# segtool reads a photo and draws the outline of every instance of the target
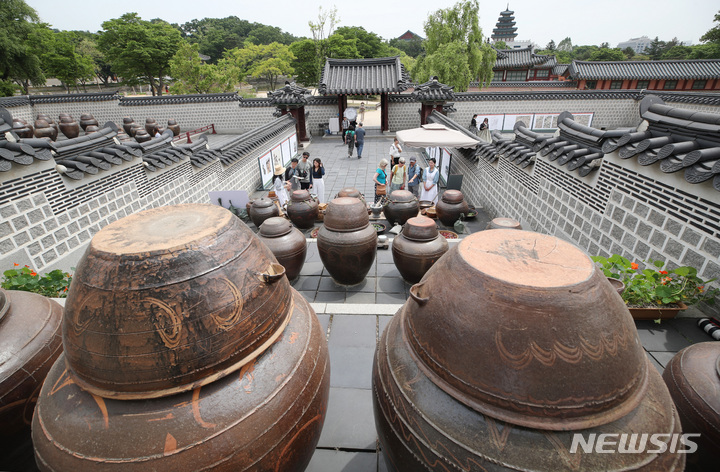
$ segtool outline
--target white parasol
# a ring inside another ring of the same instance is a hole
[[[449,129],[444,125],[436,123],[424,124],[419,128],[397,131],[396,136],[400,142],[408,146],[421,148],[430,147],[461,148],[475,148],[481,141],[456,130]]]

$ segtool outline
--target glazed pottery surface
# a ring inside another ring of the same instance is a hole
[[[60,133],[61,131],[68,139],[72,139],[78,137],[80,133],[80,126],[77,122],[73,121],[70,122],[62,121],[59,124]]]
[[[494,230],[471,234],[447,252],[410,291],[410,297],[383,333],[376,355],[373,376],[374,405],[377,430],[390,470],[414,471],[421,470],[555,471],[566,470],[614,471],[629,470],[682,472],[686,455],[670,449],[658,454],[604,454],[581,451],[569,453],[575,433],[601,435],[621,432],[671,435],[681,430],[671,399],[657,371],[651,366],[640,343],[633,322],[621,298],[586,254],[556,237],[516,230]]]
[[[133,118],[128,117],[124,117],[123,120],[123,128],[126,134],[132,136],[130,129],[136,124],[133,119]]]
[[[467,214],[469,211],[469,206],[464,200],[462,193],[457,190],[446,190],[436,205],[437,218],[446,226],[453,226],[455,222],[459,219],[461,214]]]
[[[293,227],[289,221],[284,218],[278,217],[274,217],[265,220],[259,229],[258,236],[263,243],[270,249],[278,261],[285,269],[287,278],[292,281],[298,276],[304,264],[307,252],[307,245],[305,237],[299,230]]]
[[[145,125],[145,129],[149,135],[154,137],[156,131],[158,127],[158,124],[155,119],[151,118],[147,118],[146,121]]]
[[[667,365],[663,373],[663,378],[676,405],[684,433],[700,434],[692,439],[698,443],[697,452],[688,456],[688,462],[696,466],[701,471],[716,469],[720,460],[720,343],[712,341],[694,344],[678,352]]]
[[[296,190],[291,193],[287,208],[288,216],[295,226],[302,229],[308,229],[313,227],[318,215],[319,209],[317,200],[313,198],[307,190]]]
[[[340,190],[335,198],[349,197],[361,199],[363,201],[365,201],[363,196],[359,190],[355,188],[351,187],[347,187]]]
[[[390,194],[389,201],[384,207],[383,211],[386,218],[391,224],[395,224],[404,225],[407,220],[418,215],[419,207],[417,198],[410,192],[406,190],[396,190]]]
[[[228,211],[216,205],[189,204],[156,208],[131,215],[108,225],[96,234],[78,265],[65,307],[63,338],[68,368],[82,387],[100,396],[118,398],[151,398],[196,388],[235,371],[252,360],[280,335],[291,310],[289,282],[270,251],[245,224]]]
[[[178,136],[180,133],[180,127],[176,120],[172,119],[169,119],[167,125],[167,129],[170,129],[173,133],[174,136]]]
[[[250,209],[248,213],[255,226],[259,228],[266,219],[273,217],[280,217],[280,211],[274,201],[268,198],[261,197],[257,199],[252,200],[250,204]]]
[[[0,426],[0,470],[13,470],[10,460],[31,461],[32,451],[20,446],[30,440],[30,426],[37,396],[44,380],[51,367],[62,351],[61,325],[62,307],[56,302],[37,294],[20,291],[5,291],[0,288]],[[18,447],[27,457],[22,458],[17,453]]]
[[[439,235],[435,222],[428,217],[415,217],[407,220],[400,234],[394,238],[392,245],[392,252],[394,263],[403,278],[407,281],[413,283],[419,282],[425,274],[448,250],[447,240]]]
[[[347,197],[341,197],[333,200],[328,204],[323,225],[319,230],[317,240],[318,250],[323,264],[335,281],[345,285],[353,285],[362,282],[369,271],[374,261],[377,249],[377,234],[375,228],[370,225],[365,204],[357,198]]]
[[[246,471],[303,471],[310,461],[322,429],[328,402],[330,366],[325,335],[312,309],[302,296],[292,289],[293,309],[289,323],[280,337],[262,354],[238,372],[186,393],[150,400],[114,400],[92,395],[79,387],[75,376],[67,369],[62,357],[54,366],[40,394],[37,412],[33,421],[33,439],[39,468],[44,471],[190,471],[211,470],[215,472]],[[267,304],[273,298],[262,297]]]

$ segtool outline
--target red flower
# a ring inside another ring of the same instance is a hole
[[[23,267],[28,268],[29,268],[29,265],[26,265]]]
[[[667,275],[668,273],[669,272],[662,270],[664,271],[659,271],[660,274]]]
[[[31,276],[35,276],[38,274],[34,271],[31,271],[31,275],[30,273]]]
[[[15,268],[16,267],[20,265],[18,263],[14,263]]]
[[[631,262],[630,268],[634,270],[638,269],[638,264],[633,262],[632,264]]]

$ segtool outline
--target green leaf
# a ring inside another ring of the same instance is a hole
[[[653,262],[653,265],[658,268],[662,268],[665,264],[663,261],[657,260]]]
[[[673,272],[681,276],[686,276],[690,274],[690,267],[677,267]]]

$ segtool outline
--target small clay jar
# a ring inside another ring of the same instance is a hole
[[[299,228],[304,229],[312,228],[318,216],[319,209],[317,200],[313,198],[307,190],[295,190],[292,193],[288,202],[287,211],[289,217],[293,224]]]
[[[266,219],[273,217],[279,217],[280,213],[279,209],[271,199],[261,197],[253,201],[249,211],[249,215],[255,226],[259,228]]]
[[[513,229],[522,230],[521,224],[517,221],[513,219],[509,218],[500,217],[494,219],[489,222],[486,229]]]
[[[180,127],[176,120],[172,119],[169,119],[167,125],[167,129],[173,130],[172,131],[174,136],[178,136],[180,133]]]
[[[446,239],[440,236],[435,222],[429,218],[420,216],[408,219],[401,232],[392,242],[392,253],[394,262],[402,277],[407,281],[414,284],[419,282],[425,274],[448,250],[448,243]]]
[[[61,114],[60,118],[59,129],[68,139],[72,139],[78,137],[80,133],[80,125],[69,115],[62,116]]]
[[[81,114],[80,119],[80,125],[85,132],[87,132],[87,127],[92,125],[97,126],[99,126],[99,123],[92,114]]]
[[[150,134],[144,129],[140,128],[141,129],[138,129],[134,136],[136,141],[140,143],[146,142],[151,140],[152,138]]]
[[[57,131],[54,127],[50,126],[46,120],[42,119],[38,119],[35,121],[34,132],[34,136],[37,138],[48,138],[53,141],[55,141],[57,137]]]
[[[286,276],[291,281],[298,277],[306,259],[307,247],[306,240],[303,234],[290,223],[287,219],[280,217],[272,217],[267,219],[261,224],[258,234],[259,239],[269,248],[277,260],[285,269]]]
[[[464,200],[463,194],[457,190],[446,190],[443,194],[440,200],[436,205],[437,218],[446,226],[453,226],[455,222],[459,219],[461,214],[467,214],[469,211],[469,206]]]
[[[32,138],[34,134],[34,130],[33,126],[29,124],[24,119],[15,118],[12,125],[13,127],[13,131],[21,138]]]
[[[123,120],[123,124],[122,126],[126,134],[127,134],[131,136],[130,131],[132,127],[135,123],[133,118],[129,117],[124,117]]]
[[[417,198],[410,192],[406,190],[396,190],[391,193],[388,203],[385,205],[383,210],[386,218],[391,224],[395,224],[404,225],[409,219],[418,215],[419,208]]]
[[[136,133],[141,130],[145,131],[143,127],[140,125],[136,123],[132,123],[130,126],[129,130],[128,135],[132,137],[135,137]]]
[[[158,124],[154,118],[147,118],[146,121],[145,125],[145,129],[150,136],[154,136],[158,127]]]
[[[99,127],[94,125],[88,125],[85,130],[85,134],[90,134],[99,131]]]

